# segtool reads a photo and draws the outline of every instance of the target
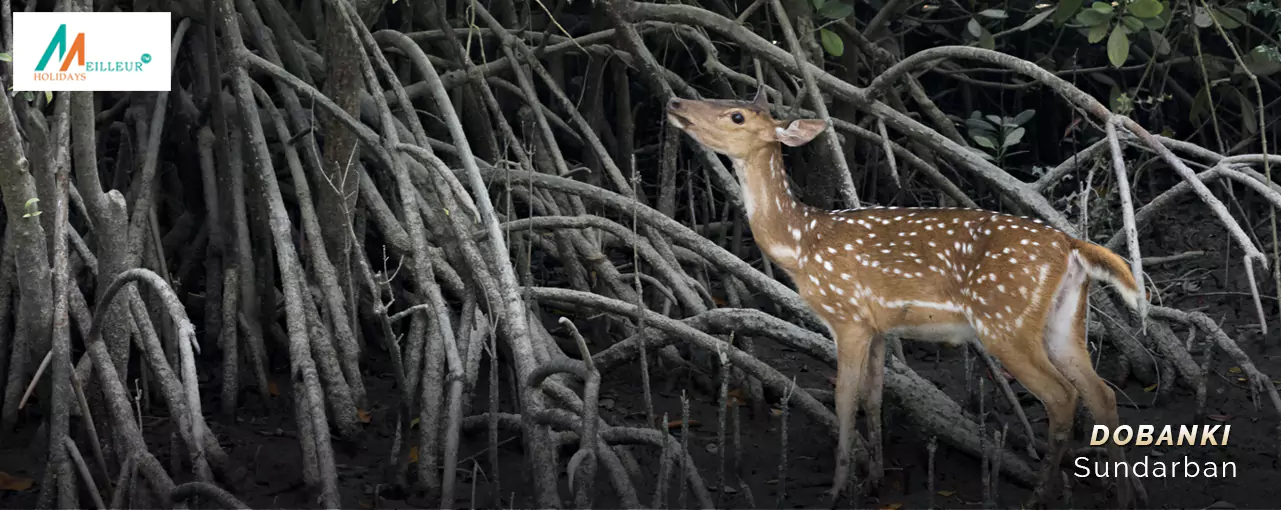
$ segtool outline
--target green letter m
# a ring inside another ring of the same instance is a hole
[[[67,50],[67,40],[66,36],[67,28],[63,23],[56,32],[36,68],[37,73],[44,71],[56,48],[59,54],[60,61]]]

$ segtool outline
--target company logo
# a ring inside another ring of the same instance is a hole
[[[14,13],[14,91],[169,91],[171,80],[170,41],[170,13]]]

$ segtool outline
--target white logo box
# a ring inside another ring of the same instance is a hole
[[[172,34],[171,14],[167,12],[125,13],[116,12],[104,13],[14,12],[13,44],[14,91],[170,91],[172,70],[171,40]]]

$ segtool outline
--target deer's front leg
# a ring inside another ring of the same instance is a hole
[[[839,430],[836,462],[832,489],[828,492],[833,504],[838,500],[847,483],[851,462],[851,446],[853,437],[856,413],[859,406],[862,380],[866,371],[870,340],[873,338],[873,331],[857,323],[833,325],[832,332],[837,345],[837,376],[835,392],[835,404]]]
[[[862,392],[862,407],[867,419],[868,444],[869,452],[868,463],[867,486],[872,489],[878,488],[884,476],[884,464],[882,434],[882,398],[885,372],[886,338],[880,334],[870,341]]]

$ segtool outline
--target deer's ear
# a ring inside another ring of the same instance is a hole
[[[817,119],[799,119],[791,122],[785,125],[782,123],[775,127],[772,138],[776,141],[780,142],[792,147],[801,146],[811,141],[817,136],[824,131],[827,125],[825,121]]]

